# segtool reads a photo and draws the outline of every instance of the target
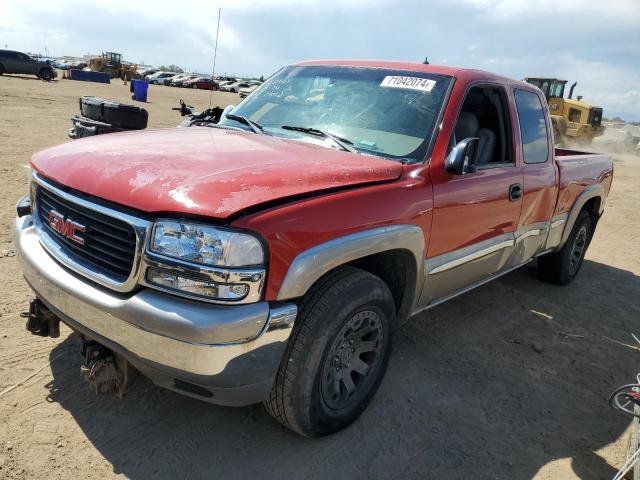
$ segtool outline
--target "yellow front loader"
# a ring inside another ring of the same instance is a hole
[[[98,72],[108,73],[111,78],[121,78],[128,73],[130,74],[130,78],[134,78],[137,70],[137,65],[129,64],[123,64],[121,54],[113,52],[103,52],[102,56],[93,58],[90,60],[89,65],[90,70]]]
[[[579,95],[575,101],[572,97],[577,82],[570,86],[568,97],[564,99],[564,92],[567,81],[553,78],[526,77],[525,81],[541,89],[547,100],[551,117],[556,145],[564,145],[572,141],[580,145],[590,144],[594,138],[603,135],[605,128],[602,124],[603,109],[582,101]]]

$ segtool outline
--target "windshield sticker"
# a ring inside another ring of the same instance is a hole
[[[426,92],[430,92],[436,84],[436,81],[418,77],[394,76],[386,76],[380,84],[381,87],[398,88],[417,90]]]

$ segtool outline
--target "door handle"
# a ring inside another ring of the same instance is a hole
[[[520,184],[513,184],[509,186],[509,201],[515,201],[521,198],[523,193],[522,185]]]

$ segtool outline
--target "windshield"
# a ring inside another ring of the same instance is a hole
[[[452,77],[416,72],[372,68],[329,66],[290,66],[279,71],[233,110],[233,114],[245,117],[261,125],[265,133],[308,141],[319,142],[318,138],[304,132],[281,128],[287,126],[317,129],[343,139],[359,151],[390,158],[423,161]],[[230,119],[223,119],[222,124],[248,129],[246,125]],[[325,138],[321,143],[334,147],[334,143]]]

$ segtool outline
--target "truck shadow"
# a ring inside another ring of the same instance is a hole
[[[132,479],[159,478],[489,478],[530,479],[546,464],[567,457],[577,477],[587,479],[611,478],[616,470],[595,452],[621,437],[631,421],[608,408],[607,396],[616,387],[633,379],[637,370],[632,351],[606,338],[632,342],[629,332],[640,330],[640,279],[633,273],[587,260],[578,279],[567,288],[540,283],[532,269],[523,269],[420,315],[397,332],[387,377],[369,408],[351,428],[325,439],[303,439],[279,427],[260,406],[233,409],[214,406],[161,389],[140,377],[123,400],[90,393],[78,374],[82,359],[70,349],[71,337],[58,345],[51,354],[53,375],[49,397],[71,413],[89,440],[118,473]]]

